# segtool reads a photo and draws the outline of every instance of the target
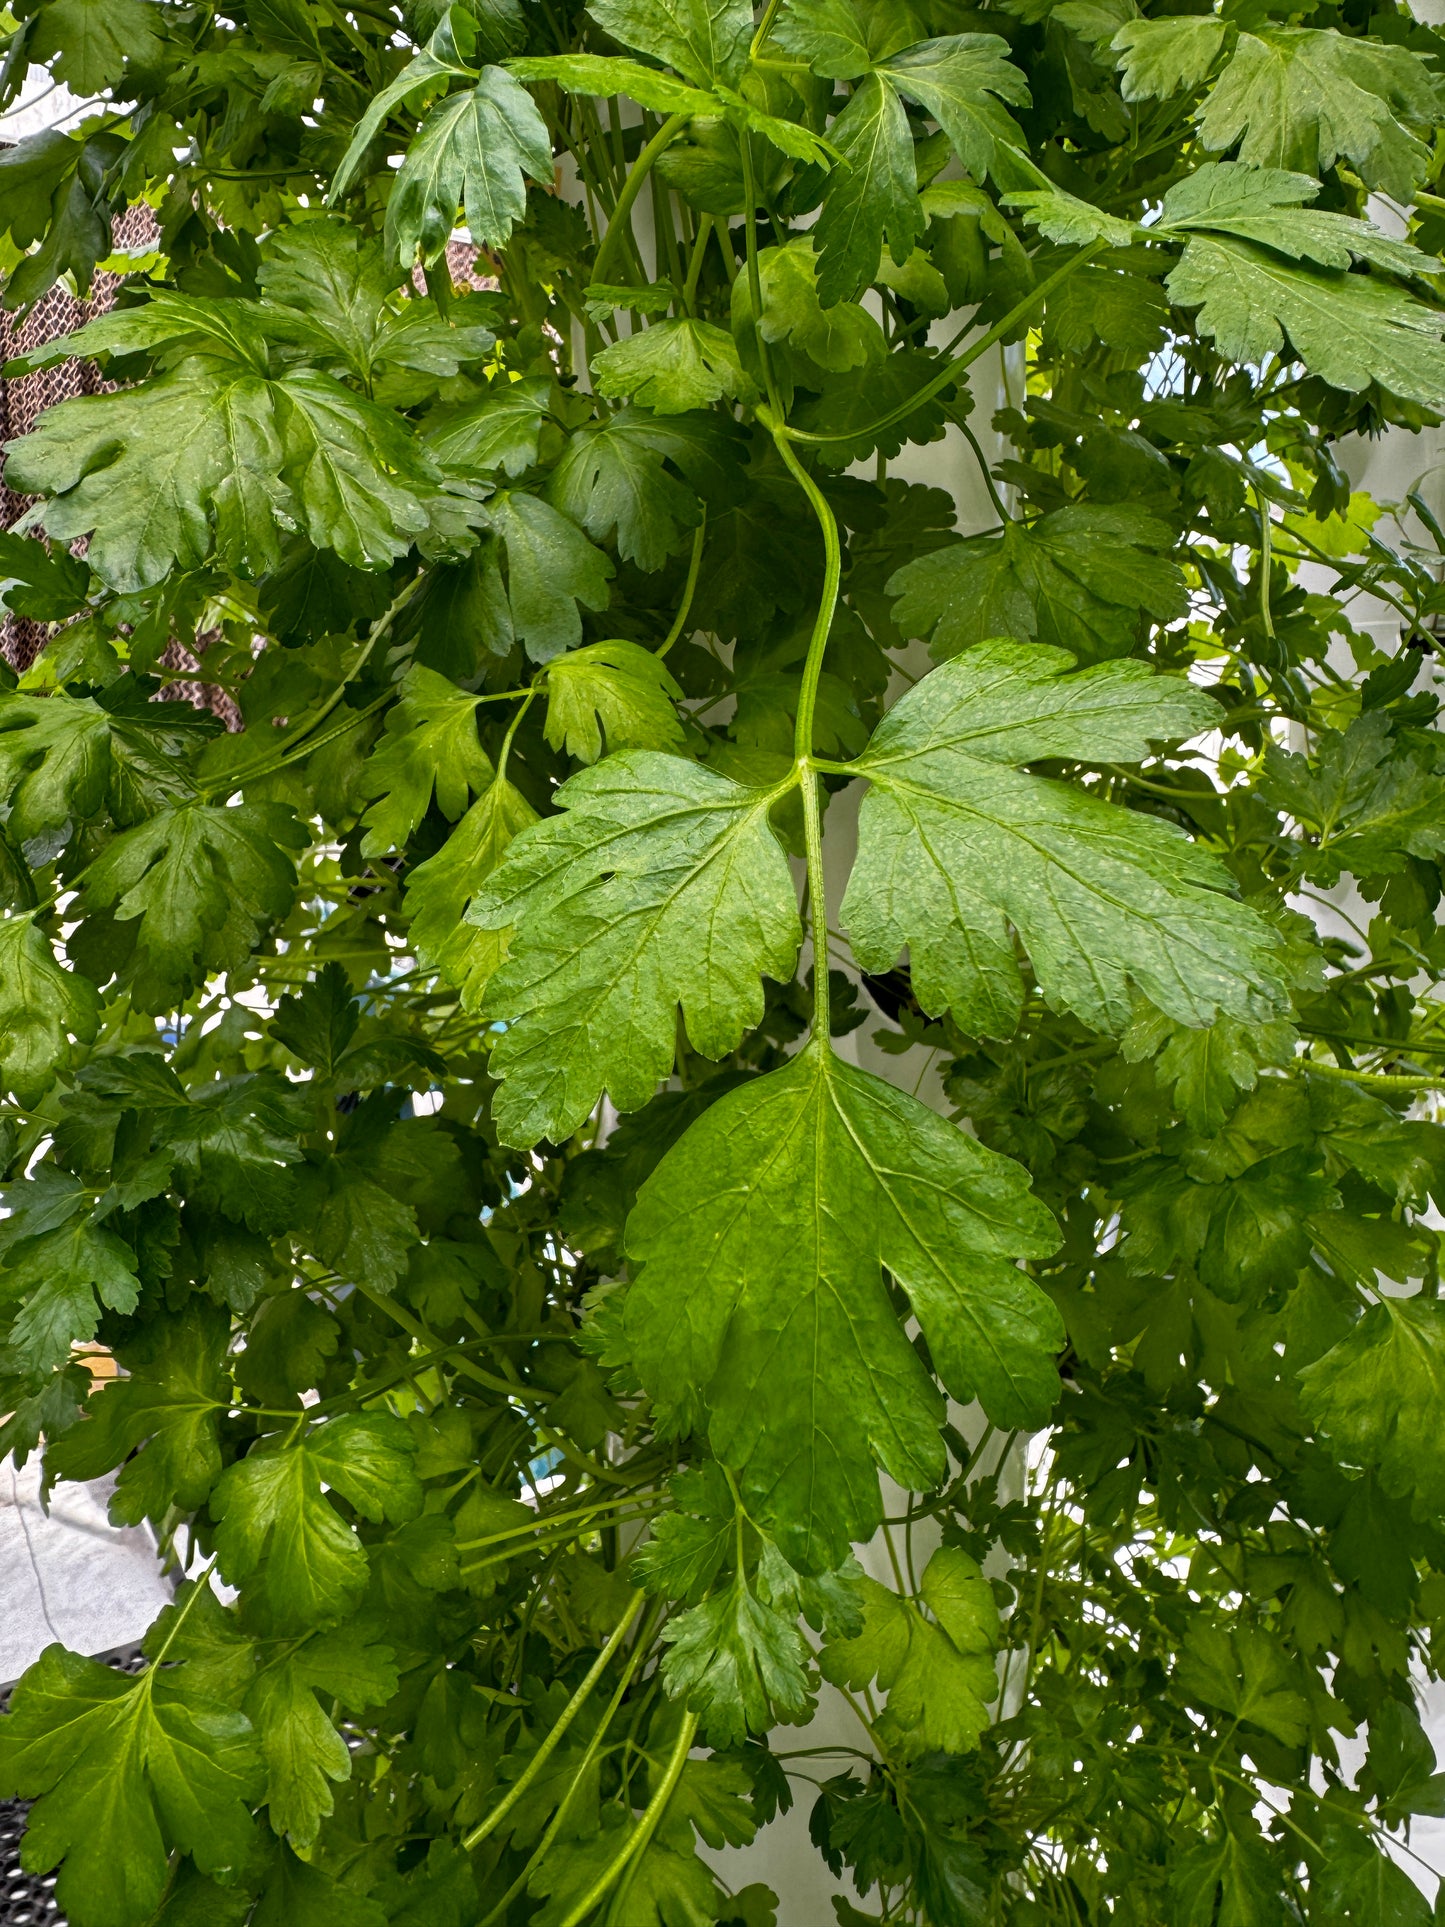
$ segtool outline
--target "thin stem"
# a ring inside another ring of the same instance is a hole
[[[665,657],[683,633],[691,607],[699,575],[706,530],[706,511],[704,506],[702,517],[694,533],[689,567],[682,598],[669,632],[656,651],[657,658],[661,659]]]
[[[1275,636],[1270,597],[1270,580],[1272,560],[1272,530],[1273,526],[1268,503],[1257,484],[1255,490],[1256,504],[1261,523],[1261,559],[1260,612],[1265,634],[1273,640]]]
[[[378,641],[390,631],[397,617],[426,578],[421,574],[411,580],[393,599],[388,607],[372,626],[356,658],[346,675],[316,713],[297,726],[273,755],[247,769],[230,772],[208,787],[206,794],[229,793],[284,766],[321,745],[309,740],[340,703],[349,684],[366,665]],[[358,720],[378,707],[395,692],[389,690],[364,712],[358,712]]]
[[[593,280],[599,283],[607,282],[614,257],[629,229],[632,208],[658,157],[688,124],[690,115],[674,114],[668,118],[640,151],[627,176],[598,249],[593,268]]]
[[[1445,1089],[1445,1077],[1414,1076],[1354,1070],[1327,1064],[1311,1058],[1302,1058],[1297,1060],[1311,1073],[1348,1082],[1403,1092],[1408,1090],[1435,1091]]]
[[[662,1779],[637,1824],[604,1870],[561,1922],[560,1927],[578,1927],[607,1894],[632,1862],[646,1848],[668,1804],[683,1771],[698,1723],[698,1716],[688,1711],[684,1715],[677,1739]]]
[[[993,507],[1001,522],[1007,524],[1012,518],[997,490],[986,458],[980,443],[969,425],[961,421],[958,425],[976,458],[981,476]]]
[[[823,493],[812,476],[807,473],[789,443],[786,426],[780,423],[774,431],[774,440],[784,463],[806,496],[819,523],[826,554],[823,589],[808,646],[796,717],[795,756],[800,764],[811,757],[814,720],[819,680],[838,598],[841,576],[841,548],[836,519]],[[820,928],[820,941],[825,949],[826,921]]]
[[[767,343],[762,330],[763,306],[756,235],[756,189],[751,153],[750,137],[745,129],[738,133],[744,192],[744,240],[750,304],[752,311],[754,337],[772,418],[781,424],[784,413],[776,385]]]
[[[714,218],[710,213],[703,213],[700,218],[682,294],[682,304],[687,314],[695,313],[697,291],[707,244],[713,228]]]
[[[1105,250],[1105,243],[1092,243],[1042,282],[981,337],[952,359],[910,397],[867,427],[831,434],[812,433],[765,420],[764,425],[787,436],[789,440],[821,445],[841,440],[871,438],[904,418],[956,380],[964,370],[1000,341],[1066,278]]]
[[[641,1607],[644,1595],[634,1590],[623,1616],[594,1663],[523,1772],[500,1801],[463,1839],[463,1850],[470,1852],[492,1833],[535,1780],[581,1710],[610,1663]]]

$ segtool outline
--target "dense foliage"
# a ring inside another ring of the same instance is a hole
[[[4,605],[56,627],[36,665],[0,690],[1,1446],[74,1480],[119,1469],[114,1518],[152,1521],[187,1579],[135,1679],[51,1647],[0,1720],[0,1790],[33,1798],[27,1852],[78,1925],[764,1927],[774,1902],[732,1847],[801,1799],[819,1852],[857,1890],[844,1924],[1420,1927],[1431,1911],[1402,1868],[1410,1816],[1445,1808],[1413,1693],[1445,1615],[1445,1327],[1430,1199],[1445,1207],[1445,1134],[1419,1112],[1440,1073],[1442,754],[1428,674],[1444,535],[1420,498],[1388,517],[1345,479],[1341,438],[1433,423],[1445,408],[1439,36],[1388,3],[1262,0],[1144,15],[1122,0],[712,0],[235,0],[10,0],[3,85],[9,100],[42,68],[100,106],[0,154],[8,305],[90,278],[126,205],[151,203],[159,239],[73,346],[111,378],[9,447],[10,486],[39,497],[28,530],[0,537]],[[1017,344],[991,527],[958,529],[948,494],[889,473],[903,448],[962,431],[982,465],[999,343]],[[198,653],[239,727],[174,697]],[[819,1690],[857,1715],[850,1744],[810,1740]],[[453,286],[445,249],[459,219],[482,250],[473,286]],[[1354,935],[1322,941],[1306,911],[1334,891]],[[1399,615],[1398,641],[1351,623],[1366,593]],[[897,1080],[861,1067],[857,1036],[878,1034]],[[952,1118],[912,1094],[936,1072]],[[90,1388],[97,1341],[122,1369]]]

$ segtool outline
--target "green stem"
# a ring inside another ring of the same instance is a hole
[[[403,588],[373,625],[348,672],[317,712],[291,731],[274,754],[248,769],[232,772],[206,787],[205,794],[227,794],[277,770],[320,747],[322,742],[309,740],[341,702],[346,688],[366,665],[378,641],[389,632],[396,619],[426,577],[417,575]],[[361,720],[391,698],[395,691],[389,690],[365,710],[357,713],[356,720]],[[354,725],[349,719],[342,728],[328,734],[324,740],[329,741]]]
[[[604,1870],[561,1922],[559,1927],[578,1927],[604,1898],[633,1861],[645,1850],[663,1814],[683,1771],[698,1723],[697,1715],[689,1712],[684,1715],[677,1739],[662,1779],[637,1824]]]
[[[841,549],[836,519],[817,482],[807,473],[787,440],[785,426],[779,422],[773,436],[782,459],[814,510],[823,538],[825,554],[824,584],[805,660],[795,725],[795,758],[802,782],[810,921],[813,935],[814,1036],[825,1041],[830,1037],[826,895],[823,864],[819,775],[812,762],[812,743],[818,687],[839,593],[841,574]]]
[[[635,1590],[622,1618],[596,1660],[523,1772],[500,1801],[463,1839],[463,1850],[472,1851],[495,1830],[539,1774],[581,1710],[610,1663],[641,1607],[644,1595]]]
[[[658,659],[664,658],[682,635],[691,607],[699,575],[706,531],[706,511],[704,506],[703,515],[694,533],[690,561],[682,599],[668,633],[656,652]]]
[[[593,268],[593,280],[599,283],[607,283],[614,256],[628,231],[632,208],[658,157],[688,124],[691,116],[675,113],[667,119],[640,151],[627,176],[598,249]]]
[[[772,432],[784,434],[789,440],[821,445],[841,440],[872,438],[904,418],[956,380],[961,373],[1016,327],[1049,293],[1079,267],[1091,261],[1106,248],[1102,242],[1087,247],[1029,292],[1009,313],[923,385],[911,397],[865,428],[830,435],[803,431],[764,418],[759,410],[759,417]]]
[[[534,1868],[543,1862],[566,1817],[573,1795],[584,1778],[606,1735],[637,1670],[651,1645],[660,1614],[656,1604],[641,1629],[617,1686],[584,1753],[582,1760],[548,1825],[526,1863],[502,1897],[480,1923],[478,1927],[493,1927],[524,1888]]]
[[[1445,1089],[1445,1077],[1411,1076],[1347,1069],[1306,1058],[1299,1061],[1310,1073],[1341,1080],[1395,1091],[1422,1090],[1434,1091]]]
[[[712,231],[714,218],[710,213],[703,213],[699,221],[696,237],[690,258],[686,281],[682,293],[682,304],[687,314],[695,313],[696,298],[706,247]]]
[[[1270,580],[1272,560],[1272,523],[1268,503],[1257,485],[1255,489],[1256,504],[1261,523],[1261,558],[1260,613],[1266,635],[1274,640],[1275,633],[1270,600]]]

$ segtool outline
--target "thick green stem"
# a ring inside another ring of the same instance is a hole
[[[606,283],[616,253],[629,229],[632,208],[658,157],[689,122],[690,115],[674,114],[667,119],[640,151],[627,176],[598,249],[593,268],[594,281]]]
[[[497,1804],[463,1839],[463,1848],[469,1853],[493,1832],[535,1780],[563,1738],[605,1672],[641,1607],[644,1595],[639,1591],[633,1593],[625,1613],[596,1660],[523,1772]]]

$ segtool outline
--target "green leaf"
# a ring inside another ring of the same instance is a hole
[[[86,977],[59,964],[50,941],[30,915],[0,918],[0,1082],[22,1105],[33,1106],[72,1060],[73,1041],[85,1046],[96,1038],[100,1019],[100,997]]]
[[[672,68],[699,87],[710,87],[718,82],[736,83],[742,75],[754,29],[752,9],[747,0],[590,0],[588,11],[606,33],[618,41]]]
[[[507,66],[518,79],[550,82],[568,92],[604,97],[625,95],[643,107],[668,115],[680,112],[695,115],[717,114],[721,106],[716,96],[622,57],[579,54],[514,59]]]
[[[643,1186],[627,1227],[627,1250],[640,1272],[626,1301],[625,1330],[642,1383],[679,1434],[706,1426],[715,1454],[738,1474],[749,1512],[802,1572],[834,1567],[877,1526],[879,1507],[875,1462],[909,1489],[930,1489],[942,1474],[941,1398],[901,1329],[881,1280],[884,1266],[908,1295],[946,1386],[960,1400],[978,1396],[1000,1424],[1041,1424],[1057,1389],[1051,1356],[1063,1337],[1051,1305],[1010,1259],[1051,1249],[1055,1236],[1047,1213],[1028,1194],[1024,1174],[903,1093],[812,1044],[784,1068],[727,1094],[696,1121]]]
[[[991,1587],[972,1558],[957,1548],[943,1547],[933,1554],[921,1578],[920,1599],[933,1616],[926,1619],[917,1604],[864,1577],[864,1625],[855,1637],[828,1642],[819,1661],[824,1678],[859,1692],[875,1682],[888,1696],[881,1729],[902,1758],[934,1751],[957,1754],[973,1750],[991,1721],[987,1708],[999,1693],[994,1661],[1000,1641],[999,1615]]]
[[[38,538],[0,532],[0,606],[15,614],[39,621],[59,621],[84,607],[90,578],[88,566],[61,545],[49,550]]]
[[[135,994],[139,1007],[157,1011],[170,1008],[210,970],[234,968],[248,953],[262,930],[289,911],[295,891],[295,852],[310,839],[289,808],[274,804],[213,805],[189,801],[160,811],[146,822],[116,837],[84,874],[84,909],[111,908],[117,920],[137,920]]]
[[[1305,207],[1321,190],[1309,175],[1245,167],[1236,163],[1207,163],[1168,191],[1152,233],[1216,233],[1256,242],[1286,256],[1331,268],[1348,269],[1357,258],[1406,276],[1439,272],[1439,263],[1416,248],[1386,236],[1370,222]]]
[[[1224,1627],[1197,1623],[1187,1633],[1177,1671],[1180,1688],[1195,1701],[1270,1733],[1287,1746],[1302,1746],[1309,1733],[1308,1705],[1299,1690],[1295,1666],[1278,1643],[1266,1631],[1247,1625],[1232,1633]]]
[[[222,1468],[216,1425],[230,1398],[224,1365],[230,1336],[230,1318],[201,1303],[146,1329],[126,1351],[127,1377],[111,1380],[91,1394],[85,1421],[49,1447],[47,1463],[55,1477],[86,1481],[122,1467],[109,1510],[116,1522],[135,1525],[147,1517],[160,1523],[171,1505],[190,1510],[202,1504]]]
[[[1167,100],[1182,92],[1192,92],[1202,85],[1223,46],[1227,31],[1226,21],[1213,14],[1129,20],[1115,34],[1110,45],[1120,54],[1123,98],[1129,102],[1152,99]]]
[[[905,11],[875,6],[857,7],[849,0],[786,0],[774,23],[773,38],[788,53],[809,62],[814,72],[823,78],[853,80],[865,75],[875,63],[900,51],[914,40],[912,15]]]
[[[391,1292],[404,1272],[419,1233],[414,1210],[365,1175],[359,1165],[344,1158],[331,1158],[322,1166],[315,1189],[315,1215],[305,1236],[317,1256],[343,1278],[383,1293]]]
[[[549,377],[529,377],[509,383],[460,408],[443,408],[429,419],[423,431],[423,441],[434,459],[451,473],[486,473],[499,469],[514,479],[537,461],[540,430],[548,415],[552,385]]]
[[[47,410],[34,430],[12,447],[7,471],[11,487],[47,496],[47,531],[60,542],[91,534],[90,565],[108,585],[125,593],[160,582],[173,568],[199,568],[215,544],[233,566],[261,574],[280,561],[275,521],[282,453],[267,383],[261,377],[217,358],[195,355],[144,388],[143,404],[136,391],[79,397]]]
[[[226,565],[253,576],[273,571],[281,561],[277,519],[301,520],[314,543],[358,567],[385,566],[429,525],[417,492],[429,491],[431,472],[399,417],[354,394],[321,370],[299,368],[274,382],[226,355],[190,353],[174,369],[133,389],[74,398],[45,411],[37,427],[11,447],[8,471],[13,486],[47,495],[46,530],[56,541],[91,536],[87,561],[109,586],[125,593],[151,587],[175,570],[197,569],[214,550]],[[189,308],[205,316],[224,305],[195,302]]]
[[[669,1647],[661,1669],[669,1695],[682,1699],[699,1715],[709,1744],[718,1747],[732,1746],[780,1721],[799,1721],[811,1707],[805,1644],[798,1629],[796,1613],[783,1613],[760,1600],[740,1572],[730,1585],[668,1621],[663,1636]]]
[[[994,34],[954,34],[929,40],[890,57],[876,70],[937,120],[967,171],[978,181],[997,170],[1000,148],[1025,148],[1023,133],[1001,102],[1022,106],[1030,104],[1029,87],[1021,72],[1008,60],[1008,43]]]
[[[478,739],[476,723],[478,699],[430,669],[413,664],[402,679],[400,700],[387,712],[387,739],[369,757],[364,778],[368,791],[379,799],[366,810],[362,855],[377,856],[402,847],[425,816],[434,796],[440,812],[453,822],[464,813],[472,796],[481,794],[493,780],[493,768]]]
[[[593,357],[592,368],[598,392],[609,397],[627,397],[661,415],[681,414],[725,399],[752,400],[753,385],[743,369],[731,334],[712,323],[686,318],[664,320],[620,340]]]
[[[578,604],[594,612],[607,606],[613,566],[606,556],[589,542],[575,522],[536,496],[516,491],[502,491],[487,504],[485,514],[496,545],[504,551],[507,564],[505,628],[497,653],[503,653],[516,641],[534,661],[543,662],[581,643],[582,627]]]
[[[438,852],[410,873],[405,899],[413,938],[420,956],[437,967],[461,992],[463,1008],[475,1013],[489,981],[506,956],[510,933],[505,929],[480,928],[467,917],[470,904],[497,869],[516,834],[537,821],[537,813],[514,786],[500,777],[483,793]]]
[[[339,964],[332,962],[323,966],[313,979],[278,1004],[271,1022],[271,1035],[300,1059],[328,1078],[336,1075],[342,1058],[356,1030],[360,1015],[345,972]]]
[[[260,1760],[250,1723],[240,1712],[186,1687],[185,1668],[130,1677],[52,1644],[16,1687],[9,1714],[0,1722],[0,1791],[34,1800],[28,1816],[24,1856],[27,1868],[38,1873],[62,1863],[56,1898],[77,1927],[134,1927],[156,1907],[168,1882],[170,1851],[180,1848],[206,1873],[235,1875],[249,1859],[253,1836],[249,1806],[260,1792]]]
[[[486,66],[474,88],[448,96],[431,110],[408,150],[386,206],[387,249],[406,266],[419,256],[429,265],[443,253],[461,206],[474,242],[485,249],[504,245],[526,212],[525,176],[550,184],[554,170],[548,130],[529,94],[503,67]]]
[[[934,656],[948,657],[992,637],[1011,636],[1056,645],[1087,663],[1132,652],[1143,615],[1163,623],[1183,615],[1187,607],[1185,584],[1177,564],[1162,553],[1173,545],[1169,529],[1139,508],[1070,505],[1028,524],[1011,521],[999,534],[969,537],[919,558],[890,578],[887,591],[900,597],[893,618],[906,633],[931,633]]]
[[[861,808],[858,856],[841,910],[862,967],[883,972],[910,945],[915,993],[929,1012],[951,1007],[960,1026],[974,1034],[1011,1035],[1024,994],[1007,925],[1018,931],[1046,1000],[1100,1029],[1122,1030],[1132,1016],[1131,984],[1180,1023],[1206,1025],[1218,1011],[1241,1018],[1267,1018],[1281,986],[1273,932],[1225,892],[1232,881],[1215,859],[1162,819],[1123,810],[1071,785],[1025,773],[1020,765],[1048,757],[1141,761],[1151,739],[1177,739],[1209,726],[1213,704],[1181,679],[1156,677],[1144,664],[1108,664],[1068,675],[1068,658],[1052,650],[994,641],[979,646],[929,675],[888,713],[857,768],[874,786]]]
[[[1398,1298],[1382,1297],[1339,1343],[1300,1373],[1301,1401],[1312,1423],[1327,1437],[1336,1456],[1349,1465],[1378,1468],[1388,1491],[1409,1496],[1421,1516],[1436,1516],[1445,1501],[1445,1306],[1431,1297]]]
[[[360,1541],[324,1493],[326,1487],[346,1500],[367,1520],[401,1522],[417,1515],[421,1492],[410,1463],[415,1443],[403,1423],[388,1413],[370,1412],[333,1419],[295,1438],[275,1436],[263,1440],[223,1473],[210,1498],[222,1571],[238,1583],[245,1583],[277,1633],[303,1633],[339,1622],[354,1610],[368,1582],[367,1556]]]
[[[28,55],[33,62],[51,62],[51,72],[78,97],[93,97],[120,80],[127,62],[143,64],[154,60],[162,48],[161,10],[146,0],[47,0],[39,14]]]
[[[1198,117],[1202,145],[1215,151],[1237,147],[1239,159],[1248,166],[1292,169],[1320,177],[1342,159],[1349,160],[1366,184],[1407,202],[1427,167],[1429,150],[1421,136],[1432,129],[1440,111],[1440,97],[1426,61],[1408,48],[1323,29],[1282,27],[1240,35],[1232,56],[1210,92]]]
[[[0,798],[9,802],[7,833],[21,845],[79,824],[96,814],[110,797],[127,813],[137,784],[175,794],[177,772],[173,763],[176,735],[146,724],[132,715],[117,715],[89,697],[74,698],[56,690],[44,697],[15,692],[0,695]]]
[[[683,692],[655,653],[620,638],[587,646],[553,660],[547,676],[548,705],[545,729],[547,742],[590,765],[602,755],[604,731],[609,754],[624,749],[673,750],[683,741],[683,730],[674,707]]]
[[[875,279],[885,237],[895,264],[906,262],[922,234],[924,221],[918,197],[913,142],[905,109],[893,84],[872,72],[858,85],[830,129],[830,138],[845,164],[832,172],[814,236],[819,258],[817,292],[824,308],[855,297]]]
[[[1285,352],[1285,340],[1311,371],[1334,388],[1355,392],[1375,382],[1395,395],[1430,406],[1445,404],[1445,317],[1388,283],[1362,275],[1291,267],[1274,253],[1249,243],[1197,235],[1189,241],[1182,259],[1167,279],[1171,299],[1178,307],[1199,309],[1195,324],[1228,360],[1257,365],[1269,354]]]
[[[620,557],[655,572],[683,545],[704,514],[699,495],[715,506],[727,506],[743,491],[738,433],[716,416],[655,416],[630,405],[611,417],[575,433],[548,482],[548,498],[598,541],[615,539]]]
[[[389,1648],[370,1643],[355,1625],[311,1636],[302,1645],[284,1653],[259,1674],[246,1696],[245,1709],[257,1731],[267,1770],[267,1801],[272,1829],[303,1849],[315,1841],[322,1821],[335,1810],[331,1786],[351,1777],[351,1755],[346,1742],[318,1701],[317,1695],[354,1713],[387,1702],[397,1690],[397,1672]]]
[[[783,248],[762,249],[757,262],[763,299],[761,334],[770,343],[783,342],[825,370],[837,373],[881,362],[886,347],[878,323],[859,304],[843,300],[826,309],[821,305],[816,288],[817,258],[806,238]],[[742,339],[753,318],[748,277],[740,275],[733,284],[732,305],[735,335]]]
[[[4,1369],[37,1375],[67,1362],[72,1345],[94,1338],[102,1305],[124,1314],[135,1310],[138,1294],[135,1251],[116,1234],[82,1211],[50,1227],[17,1237],[9,1246],[0,1275],[0,1291],[11,1301],[24,1300],[10,1327],[4,1358]]]
[[[504,1141],[529,1145],[544,1136],[560,1142],[578,1128],[605,1090],[620,1111],[640,1108],[673,1066],[678,1004],[694,1048],[715,1059],[731,1052],[764,1012],[760,976],[791,977],[801,936],[792,876],[768,819],[774,792],[749,788],[679,758],[629,749],[570,779],[554,794],[561,811],[518,835],[503,865],[473,903],[471,916],[484,930],[515,926],[510,955],[488,990],[482,1016],[507,1025],[492,1047],[491,1070],[502,1082],[494,1114]]]

